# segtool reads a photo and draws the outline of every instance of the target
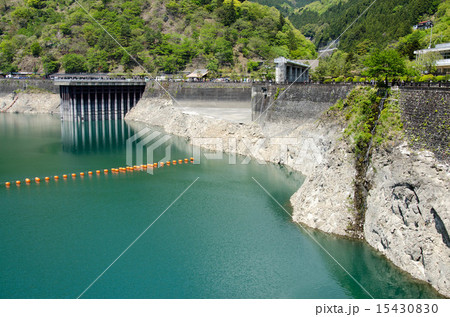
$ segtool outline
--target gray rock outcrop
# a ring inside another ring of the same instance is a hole
[[[374,154],[372,167],[369,176],[372,181],[372,188],[369,192],[364,229],[364,236],[369,244],[384,254],[396,265],[409,273],[414,277],[428,282],[442,294],[450,297],[450,240],[449,236],[450,224],[450,172],[448,166],[438,163],[430,152],[415,152],[409,149],[405,143],[395,148],[389,153],[380,151]]]

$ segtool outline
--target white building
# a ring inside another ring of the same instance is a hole
[[[286,83],[301,82],[305,82],[309,81],[309,67],[311,66],[299,62],[287,59],[283,57],[279,57],[274,60],[275,65],[276,63],[275,81],[279,84]]]
[[[441,74],[450,74],[450,43],[444,43],[442,44],[438,44],[433,48],[414,51],[414,54],[416,54],[418,59],[421,55],[431,52],[435,52],[439,53],[442,57],[442,59],[437,60],[436,63],[437,72]]]

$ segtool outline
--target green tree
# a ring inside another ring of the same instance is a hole
[[[28,7],[29,6],[37,9],[41,9],[45,7],[46,5],[46,1],[44,0],[27,0]]]
[[[77,73],[84,72],[86,71],[85,60],[84,56],[78,54],[74,54],[72,53],[70,54],[66,54],[62,59],[62,65],[65,70],[66,73]]]
[[[87,71],[92,73],[99,72],[109,72],[108,58],[108,54],[104,51],[100,51],[93,49],[89,49],[88,54],[87,52],[86,67]]]
[[[46,56],[42,58],[44,71],[46,75],[52,74],[58,72],[61,65],[60,64],[53,56]]]
[[[34,57],[39,57],[42,51],[42,48],[38,42],[34,42],[30,47],[31,52]]]
[[[364,64],[368,67],[367,74],[374,77],[385,77],[386,86],[388,83],[388,77],[404,75],[406,71],[405,62],[404,60],[396,50],[392,49],[388,49],[386,50],[377,50],[371,54]]]
[[[259,66],[259,63],[255,61],[251,60],[250,59],[247,63],[247,70],[249,73],[257,70]]]
[[[219,68],[219,63],[217,59],[213,57],[213,58],[210,59],[207,65],[207,70],[212,73],[215,74],[218,72]]]
[[[233,64],[233,52],[231,43],[222,37],[221,37],[216,40],[215,52],[215,56],[218,60],[221,65],[229,65]]]
[[[436,61],[443,58],[442,57],[438,52],[429,52],[424,54],[420,54],[417,58],[417,64],[420,71],[424,73],[429,74],[436,72]]]
[[[0,71],[7,73],[17,71],[17,66],[13,64],[14,57],[16,48],[15,48],[14,44],[10,41],[5,40],[0,43]]]

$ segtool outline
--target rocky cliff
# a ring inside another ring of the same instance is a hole
[[[373,162],[369,174],[372,185],[367,201],[368,206],[365,217],[364,236],[367,242],[385,255],[395,264],[417,278],[428,282],[442,294],[450,297],[450,240],[449,236],[450,224],[450,171],[447,165],[439,163],[431,152],[425,151],[420,152],[411,150],[405,142],[387,151],[381,150],[374,153]]]
[[[167,132],[186,137],[195,143],[197,138],[221,138],[223,146],[220,150],[251,156],[259,160],[286,165],[305,174],[307,178],[303,185],[291,198],[294,220],[329,233],[348,236],[347,228],[355,222],[355,213],[352,208],[355,174],[353,148],[343,137],[344,124],[325,114],[301,125],[287,124],[268,122],[263,126],[254,124],[237,124],[217,119],[183,113],[172,105],[172,101],[161,98],[144,98],[127,114],[126,119],[163,127]],[[450,297],[450,272],[449,233],[450,227],[449,202],[450,171],[448,165],[442,164],[431,153],[412,150],[403,142],[382,151],[375,151],[367,177],[372,184],[368,194],[366,215],[363,235],[369,244],[381,252],[395,264],[415,277],[428,282],[442,294]],[[216,146],[207,143],[200,145],[216,151]],[[237,143],[229,142],[231,138]]]

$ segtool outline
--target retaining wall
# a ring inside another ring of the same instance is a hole
[[[400,91],[399,103],[402,109],[402,119],[404,124],[405,130],[411,145],[416,148],[424,148],[433,152],[441,160],[449,161],[450,153],[450,90],[447,88],[413,88],[409,89],[403,87]]]
[[[0,96],[4,96],[19,90],[23,91],[36,89],[52,93],[59,94],[59,87],[54,85],[52,80],[40,79],[0,79]]]

